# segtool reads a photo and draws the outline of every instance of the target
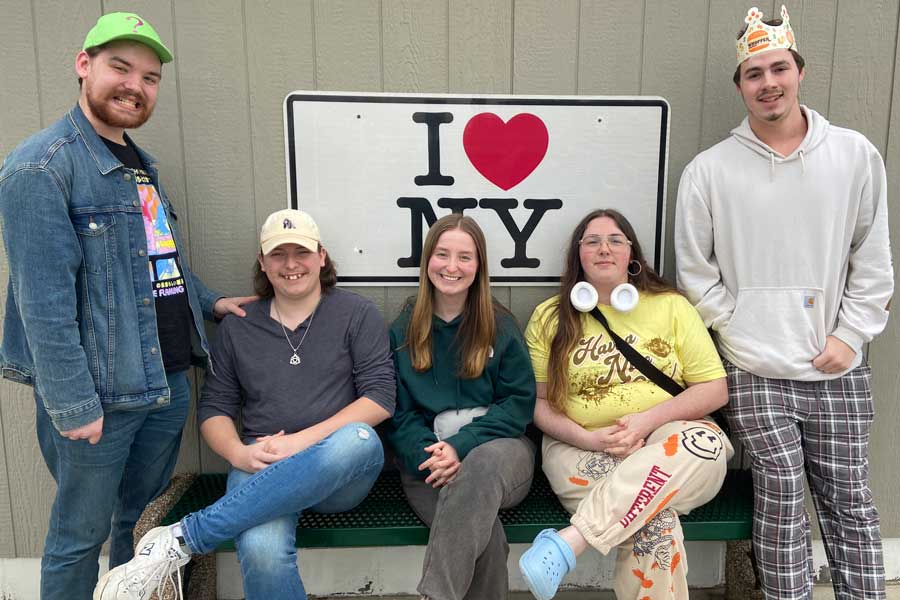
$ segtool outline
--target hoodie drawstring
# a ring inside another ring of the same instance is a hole
[[[770,164],[770,180],[774,182],[775,176],[775,156],[773,152],[769,152]],[[805,175],[805,153],[803,149],[799,149],[798,153],[801,164],[801,173]]]

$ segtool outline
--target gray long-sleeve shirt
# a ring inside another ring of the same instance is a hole
[[[287,334],[295,346],[307,334],[297,353],[302,361],[297,366],[289,363],[293,353],[280,324],[269,316],[271,299],[262,300],[246,306],[247,317],[227,316],[220,325],[212,350],[213,373],[208,373],[198,406],[198,419],[200,423],[213,416],[242,417],[241,437],[245,440],[278,432],[294,433],[323,421],[363,395],[393,414],[396,390],[393,366],[385,324],[373,303],[357,294],[334,287],[323,295],[310,325],[309,318]]]

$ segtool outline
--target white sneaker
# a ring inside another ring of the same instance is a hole
[[[160,599],[169,586],[177,593],[175,599],[183,598],[180,568],[189,562],[191,556],[182,550],[177,539],[171,532],[171,526],[155,527],[142,537],[136,547],[136,554],[132,560],[113,569],[101,577],[93,593],[93,600],[148,600],[154,591],[158,591]]]

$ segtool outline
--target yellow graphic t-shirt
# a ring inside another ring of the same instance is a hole
[[[698,313],[685,298],[677,294],[642,294],[637,307],[629,313],[623,313],[604,305],[599,306],[611,328],[659,369],[680,384],[699,383],[725,377],[725,373],[715,347]],[[668,393],[649,380],[620,354],[611,338],[601,324],[589,314],[581,313],[582,336],[569,357],[569,393],[565,406],[566,415],[581,426],[591,430],[611,425],[621,416],[646,410],[670,398]],[[537,382],[546,382],[550,347],[556,331],[556,306],[559,296],[554,296],[538,306],[530,319],[525,334]]]

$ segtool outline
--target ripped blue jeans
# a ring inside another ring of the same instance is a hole
[[[193,553],[207,553],[229,539],[236,540],[246,599],[307,599],[297,566],[295,535],[298,520],[303,511],[330,513],[350,510],[364,499],[380,473],[383,463],[383,448],[375,430],[363,423],[350,423],[313,446],[253,474],[234,469],[229,473],[227,493],[215,503],[181,520],[184,541]]]

